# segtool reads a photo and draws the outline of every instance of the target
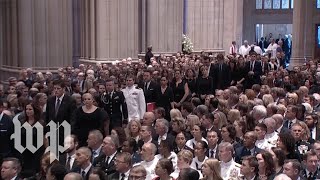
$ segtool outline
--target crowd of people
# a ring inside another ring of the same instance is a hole
[[[302,66],[295,66],[291,72],[282,65],[284,55],[277,51],[274,57],[269,55],[261,55],[251,48],[245,56],[234,53],[225,56],[221,54],[213,55],[209,53],[193,54],[184,54],[179,52],[171,56],[154,57],[150,50],[147,60],[135,62],[128,58],[116,63],[89,65],[80,64],[78,68],[70,67],[60,68],[57,74],[34,72],[30,68],[22,70],[19,77],[10,77],[7,85],[0,85],[0,139],[1,177],[5,180],[17,179],[76,180],[80,179],[101,180],[125,180],[129,179],[164,180],[176,179],[181,180],[196,179],[209,180],[232,179],[258,180],[285,179],[320,179],[319,159],[320,155],[320,128],[318,124],[320,107],[320,60],[310,60]],[[41,133],[34,126],[38,123],[44,127],[52,121],[58,123],[68,122],[71,126],[71,135],[58,134],[59,143],[67,147],[66,151],[59,154],[59,158],[51,163],[52,153],[44,151],[50,144],[47,136],[39,140],[39,133],[47,134],[45,127]],[[35,128],[31,132],[21,127],[21,146],[26,147],[23,152],[17,151],[10,136],[15,133],[14,119]],[[40,140],[44,145],[34,151],[29,147],[37,147]]]

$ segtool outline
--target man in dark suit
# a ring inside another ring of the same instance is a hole
[[[113,127],[122,127],[123,125],[128,123],[127,118],[128,120],[128,114],[127,105],[125,101],[125,98],[122,91],[117,91],[115,90],[114,81],[111,79],[107,79],[106,82],[106,93],[101,96],[102,105],[101,103],[101,105],[106,111],[109,115],[110,119],[110,128],[109,126],[110,131],[111,131]]]
[[[91,163],[91,151],[89,148],[85,147],[82,147],[78,149],[76,153],[76,162],[78,166],[78,167],[71,170],[73,172],[79,173],[82,176],[83,180],[88,180],[93,167]]]
[[[138,142],[138,147],[141,149],[144,144],[149,142],[154,143],[158,148],[158,142],[152,139],[152,132],[153,128],[151,126],[147,126],[143,125],[140,130],[140,138],[141,138]]]
[[[217,146],[218,148],[218,143],[219,139],[218,134],[216,131],[212,130],[211,130],[207,132],[206,138],[208,142],[208,147],[207,154],[206,156],[210,158],[213,158],[218,159],[218,154],[219,152]]]
[[[50,122],[51,121],[53,121],[60,124],[64,121],[66,121],[70,123],[73,112],[76,108],[76,104],[74,99],[73,99],[69,96],[65,94],[65,85],[64,81],[60,80],[57,80],[53,82],[54,88],[54,96],[48,98],[46,109],[46,124]],[[59,129],[59,145],[63,144],[64,140],[64,134],[60,132],[64,132],[64,130],[62,126],[60,126]]]
[[[258,162],[255,156],[245,156],[242,161],[241,167],[240,169],[240,173],[244,176],[243,179],[246,180],[257,180],[259,179],[258,170]]]
[[[145,55],[145,61],[146,65],[150,65],[151,63],[151,58],[154,56],[152,52],[152,46],[149,46],[147,49],[147,53]]]
[[[116,155],[115,165],[116,169],[116,172],[109,175],[108,176],[108,180],[115,180],[124,179],[122,180],[128,179],[129,175],[129,172],[132,166],[132,161],[131,154],[127,152],[123,152]]]
[[[59,162],[60,164],[65,166],[68,172],[70,172],[70,170],[75,168],[77,167],[77,163],[75,163],[76,153],[76,151],[78,147],[78,140],[76,136],[75,135],[71,135],[66,137],[64,143],[68,148],[69,149],[66,149],[64,153],[59,156]]]
[[[15,158],[7,158],[3,159],[1,171],[1,178],[4,180],[21,180],[18,175],[19,175],[21,169],[21,165],[19,159]]]
[[[156,82],[152,81],[151,80],[151,72],[149,70],[145,70],[143,74],[143,82],[139,83],[138,86],[139,88],[143,89],[146,102],[147,103],[156,102],[156,89],[158,86]]]
[[[89,132],[88,139],[87,138],[88,147],[91,149],[92,153],[92,162],[94,162],[96,158],[102,155],[103,153],[102,149],[103,135],[100,130],[93,130]]]
[[[215,85],[214,89],[225,89],[230,86],[230,82],[231,77],[230,68],[224,61],[224,57],[222,54],[218,54],[216,58],[217,58],[218,62],[214,67],[213,70],[213,81],[215,82],[214,85]]]
[[[116,172],[115,166],[115,159],[119,145],[118,141],[112,136],[106,136],[103,141],[102,145],[102,149],[103,153],[101,156],[97,157],[93,163],[94,167],[98,167],[102,169],[105,173],[107,175],[109,175],[115,172]]]
[[[260,76],[262,75],[262,69],[261,62],[257,61],[256,58],[257,54],[256,52],[252,52],[250,55],[250,61],[247,61],[246,64],[247,73],[246,84],[246,88],[251,88],[253,84],[260,84],[261,82]]]
[[[303,179],[320,179],[320,171],[318,167],[318,163],[317,163],[319,160],[317,156],[317,153],[313,150],[309,150],[311,151],[306,152],[306,154],[304,154],[303,163],[304,161],[305,168],[300,171],[300,177],[303,177]]]
[[[254,131],[249,131],[244,135],[243,144],[243,145],[235,149],[235,162],[240,163],[240,165],[242,161],[242,157],[251,155],[254,156],[260,152],[262,151],[262,150],[255,146],[255,144],[257,137]]]
[[[3,102],[4,101],[0,100],[0,143],[0,162],[2,162],[2,159],[5,157],[12,156],[14,151],[13,140],[10,139],[11,136],[14,132],[14,127],[12,119],[7,115],[3,113]]]
[[[159,145],[162,139],[163,140],[167,140],[170,145],[170,147],[173,147],[175,139],[175,137],[169,133],[168,134],[169,128],[169,122],[165,119],[157,119],[156,122],[155,126],[156,136],[153,137],[153,140]]]
[[[50,97],[47,102],[46,111],[46,123],[48,123],[52,120],[56,123],[61,123],[64,121],[66,121],[70,123],[71,117],[73,112],[76,108],[75,100],[74,100],[69,96],[65,94],[65,83],[61,80],[57,80],[53,82],[54,88],[54,96]]]

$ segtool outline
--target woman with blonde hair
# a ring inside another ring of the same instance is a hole
[[[201,170],[204,177],[200,180],[223,180],[223,178],[221,176],[221,168],[220,163],[217,159],[213,159],[209,158],[211,159],[206,159],[202,166]]]
[[[139,120],[133,119],[128,123],[127,128],[127,136],[132,138],[137,142],[138,142],[140,138],[139,133],[140,135],[141,123],[140,124]]]
[[[182,118],[182,115],[179,109],[171,109],[170,112],[170,116],[171,120],[172,120],[179,117]]]
[[[235,122],[236,121],[240,121],[241,119],[240,111],[237,109],[231,109],[228,113],[227,115],[227,119],[231,124]]]
[[[239,101],[240,105],[241,103],[244,104],[248,104],[248,97],[244,94],[243,94],[239,96]]]
[[[213,121],[214,126],[218,128],[219,130],[223,127],[222,126],[227,124],[227,119],[226,115],[222,112],[221,111],[218,111],[214,112],[214,123]]]
[[[274,103],[274,99],[271,94],[264,94],[262,97],[263,103],[266,108],[269,104]]]
[[[196,115],[188,115],[186,121],[186,130],[187,132],[191,132],[193,126],[196,125],[201,125],[201,123],[199,117]]]

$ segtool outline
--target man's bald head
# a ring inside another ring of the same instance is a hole
[[[152,126],[155,120],[155,116],[153,112],[146,112],[143,117],[143,122],[142,120],[143,125],[150,126]]]
[[[64,180],[83,180],[83,179],[80,174],[71,172],[72,173],[68,173],[64,178]]]

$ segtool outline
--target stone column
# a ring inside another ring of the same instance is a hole
[[[293,19],[292,47],[292,56],[290,62],[289,69],[291,69],[295,66],[299,66],[305,63],[305,52],[304,48],[305,42],[305,28],[306,8],[306,1],[304,0],[294,0]]]
[[[30,67],[37,71],[53,70],[61,66],[71,65],[72,61],[72,1],[58,0],[5,0],[0,3],[0,9],[5,10],[0,12],[2,25],[1,27],[2,46],[1,46],[4,58],[1,58],[1,62],[2,66],[0,70],[0,74],[5,76],[1,79],[5,79],[9,76],[18,76],[18,74],[22,68]]]
[[[202,51],[200,50],[223,52],[223,45],[224,23],[224,0],[201,0],[203,1],[195,0],[188,0],[187,5],[187,34],[190,38],[194,45],[194,51]]]
[[[223,25],[224,29],[223,34],[223,41],[222,39],[223,44],[223,48],[227,54],[229,53],[229,49],[231,45],[232,41],[236,41],[238,47],[241,46],[242,42],[243,26],[243,0],[225,0],[224,3],[224,15],[223,19],[224,21]]]
[[[313,56],[313,54],[315,43],[314,39],[316,38],[315,35],[313,20],[314,2],[315,1],[306,1],[306,6],[305,25],[305,41],[304,45],[305,55],[306,60],[310,60]]]
[[[145,51],[146,47],[152,45],[154,53],[175,53],[181,51],[182,43],[183,13],[183,0],[146,0],[145,11],[146,11],[145,15],[146,21],[146,40],[145,47],[142,47],[142,50]]]
[[[89,20],[90,28],[85,31],[82,28],[84,35],[80,37],[82,41],[84,37],[89,37],[90,53],[89,57],[82,55],[86,52],[81,48],[81,57],[80,62],[85,62],[94,63],[97,61],[102,61],[113,60],[130,57],[134,58],[138,56],[139,42],[139,21],[138,17],[139,13],[138,10],[139,0],[97,0],[94,2],[90,2],[90,11],[83,16],[81,16],[81,22],[86,15],[90,17]],[[81,12],[85,10],[82,9],[86,7],[81,7]]]

